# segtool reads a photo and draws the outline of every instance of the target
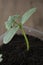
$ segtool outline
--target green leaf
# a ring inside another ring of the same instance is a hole
[[[0,54],[0,59],[2,56],[2,54]]]
[[[9,30],[5,33],[5,35],[3,39],[3,43],[5,44],[9,43],[18,30],[19,28],[19,26],[15,27],[14,27]]]
[[[36,12],[36,8],[32,8],[24,14],[21,19],[21,23],[23,24],[30,18],[32,14]]]
[[[4,61],[3,60],[3,58],[0,58],[0,62]]]
[[[7,30],[8,30],[5,35],[3,39],[3,43],[5,44],[9,43],[18,30],[19,28],[19,26],[17,24],[15,28],[15,26],[11,28],[11,25],[12,27],[15,22],[17,18],[18,20],[18,17],[21,17],[18,15],[14,15],[16,16],[9,16],[8,20],[5,24]],[[24,24],[30,17],[35,11],[36,13],[36,8],[33,8],[31,9],[24,14],[21,19],[21,23]]]
[[[16,20],[21,16],[19,15],[15,15],[13,16],[9,16],[8,20],[9,21],[5,22],[5,26],[8,31],[12,26],[13,28],[13,24],[14,25]]]

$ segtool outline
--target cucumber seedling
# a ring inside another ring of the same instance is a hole
[[[29,50],[29,42],[25,32],[23,26],[23,24],[27,22],[27,21],[31,16],[32,14],[36,12],[36,8],[31,8],[30,10],[25,13],[24,14],[24,15],[20,17],[21,16],[17,14],[13,16],[9,16],[8,20],[5,22],[5,26],[7,30],[7,31],[4,36],[3,41],[4,44],[6,44],[10,42],[13,37],[19,29],[21,30],[26,42],[27,50]],[[19,22],[17,23],[18,18],[20,18]]]

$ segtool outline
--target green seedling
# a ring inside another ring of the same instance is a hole
[[[0,54],[0,62],[2,62],[3,58],[2,59],[2,54]]]
[[[21,30],[26,42],[27,50],[29,50],[29,42],[25,32],[23,28],[23,24],[27,22],[26,21],[30,18],[32,14],[36,12],[36,8],[31,8],[30,10],[26,12],[23,16],[20,17],[20,15],[9,16],[8,20],[7,21],[6,23],[5,21],[5,26],[7,30],[7,33],[6,31],[5,35],[3,39],[3,43],[6,44],[10,42],[13,37],[19,29]],[[20,19],[18,23],[17,24],[18,17]]]

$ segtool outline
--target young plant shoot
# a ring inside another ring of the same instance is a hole
[[[36,12],[36,8],[31,8],[30,10],[25,13],[24,14],[21,18],[20,15],[9,16],[8,20],[5,22],[5,26],[7,30],[7,31],[4,36],[3,41],[4,44],[6,44],[10,42],[13,37],[19,29],[21,30],[26,42],[27,50],[29,50],[29,42],[25,32],[23,28],[23,24],[27,22],[27,21],[32,15],[32,14]],[[18,18],[20,18],[20,21],[17,23]]]
[[[0,54],[0,62],[2,62],[3,58],[2,59],[2,54]]]

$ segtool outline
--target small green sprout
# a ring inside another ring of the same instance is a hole
[[[2,62],[3,58],[2,59],[2,54],[0,54],[0,62]]]
[[[3,43],[6,44],[10,42],[13,37],[19,29],[21,30],[26,42],[27,50],[29,50],[29,42],[25,32],[23,28],[23,24],[30,18],[32,14],[36,12],[36,8],[31,8],[30,10],[25,13],[21,18],[20,15],[9,16],[8,20],[9,21],[5,22],[5,26],[7,30],[7,33],[6,31],[5,35],[3,39]],[[20,22],[18,24],[17,22],[18,18],[20,18]]]

